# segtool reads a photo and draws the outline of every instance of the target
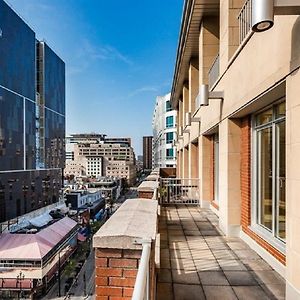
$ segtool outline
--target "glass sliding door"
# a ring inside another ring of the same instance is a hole
[[[255,170],[256,183],[254,192],[255,198],[256,216],[255,221],[267,236],[278,241],[284,242],[286,229],[285,221],[286,199],[285,187],[286,165],[286,157],[285,146],[286,142],[285,121],[285,101],[260,113],[255,116],[255,125],[254,134],[256,146],[255,161],[256,161]]]
[[[286,232],[285,227],[286,221],[285,223],[286,213],[285,215],[286,209],[286,195],[285,193],[286,189],[285,185],[286,173],[286,166],[285,159],[286,155],[285,148],[285,138],[286,140],[285,131],[285,122],[281,122],[276,125],[276,134],[277,148],[276,159],[277,171],[276,182],[277,194],[276,192],[277,197],[276,201],[277,205],[276,226],[276,236],[281,239],[285,241],[285,234]]]
[[[219,201],[219,136],[217,132],[215,135],[214,133],[214,201],[218,203]]]
[[[259,210],[259,223],[268,229],[272,230],[273,209],[273,205],[272,178],[272,162],[273,164],[272,155],[272,129],[270,127],[262,129],[258,133],[258,158],[259,162],[258,187],[258,193],[260,205]]]

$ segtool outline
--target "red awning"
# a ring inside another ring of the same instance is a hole
[[[84,242],[86,239],[87,238],[83,235],[79,233],[78,232],[78,236],[77,237],[79,241]]]

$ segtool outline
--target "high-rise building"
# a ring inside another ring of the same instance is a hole
[[[127,179],[128,184],[134,184],[136,179],[136,164],[134,151],[131,145],[131,138],[109,138],[102,134],[74,134],[67,138],[67,148],[70,152],[67,152],[68,159],[66,163],[65,175],[84,176],[92,176],[96,177],[109,176]]]
[[[177,111],[172,109],[170,102],[170,93],[164,96],[159,96],[156,98],[156,102],[153,115],[152,127],[153,129],[153,142],[152,140],[153,156],[152,163],[154,168],[159,167],[165,168],[168,167],[176,167],[176,150],[174,146],[174,142],[177,138],[176,137],[177,132],[176,125],[176,121]]]
[[[0,0],[0,111],[0,223],[55,202],[59,201],[59,192],[62,186],[62,171],[64,167],[65,105],[65,64],[51,49],[46,43],[37,41],[34,32],[4,1]]]
[[[143,169],[146,170],[151,170],[152,168],[152,143],[153,137],[151,136],[144,136],[143,139]]]

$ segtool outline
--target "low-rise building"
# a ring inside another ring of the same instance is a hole
[[[4,299],[8,298],[12,299],[40,297],[45,294],[49,287],[57,277],[58,270],[59,270],[75,250],[77,245],[77,237],[78,227],[76,222],[68,217],[64,217],[58,220],[50,219],[46,227],[40,218],[37,222],[30,221],[28,226],[13,233],[9,232],[0,234],[0,266],[1,270],[0,275],[0,298]]]

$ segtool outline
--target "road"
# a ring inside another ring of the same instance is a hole
[[[95,298],[94,294],[95,286],[95,282],[94,278],[95,276],[94,263],[95,259],[94,250],[92,250],[89,256],[85,262],[78,276],[77,286],[73,285],[70,290],[70,295],[67,299],[77,300],[81,299],[94,300]],[[41,298],[44,300],[62,300],[66,299],[64,292],[64,285],[67,278],[66,278],[62,272],[61,281],[61,293],[62,297],[57,297],[58,289],[58,283],[54,284],[54,285],[50,290],[45,297]],[[136,188],[130,188],[126,194],[118,199],[117,203],[114,204],[113,211],[117,210],[126,199],[130,199],[137,198],[137,192]],[[84,275],[86,280],[84,282]]]

